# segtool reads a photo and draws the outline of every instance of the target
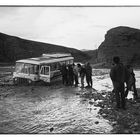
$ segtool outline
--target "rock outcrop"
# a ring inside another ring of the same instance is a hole
[[[22,39],[18,37],[11,36],[1,33],[0,34],[0,63],[12,63],[16,61],[16,60],[23,59],[31,57],[36,57],[40,56],[44,53],[55,53],[57,52],[70,53],[75,57],[75,61],[85,61],[89,59],[89,56],[83,52],[79,50],[71,48],[69,48],[62,46],[45,43],[38,42],[29,40]]]
[[[98,49],[97,60],[98,63],[104,63],[109,66],[111,64],[113,56],[119,56],[124,64],[129,64],[127,63],[132,64],[135,66],[140,66],[140,30],[128,27],[125,27],[121,26],[119,27],[113,28],[109,30],[105,36],[105,39],[101,44]]]

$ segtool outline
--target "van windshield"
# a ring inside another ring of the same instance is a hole
[[[15,70],[15,72],[20,73],[33,74],[38,74],[39,70],[39,65],[32,64],[22,63],[16,63]]]

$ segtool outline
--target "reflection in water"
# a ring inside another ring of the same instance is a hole
[[[0,101],[0,133],[57,133],[94,133],[109,133],[112,128],[108,123],[108,121],[103,119],[102,117],[98,117],[99,108],[93,105],[94,99],[90,100],[90,99],[80,97],[80,96],[76,95],[77,91],[79,91],[79,88],[64,87],[57,89],[50,89],[50,90],[46,87],[41,87],[36,87],[25,87],[19,87],[15,89],[11,90],[11,92],[16,92],[17,94]]]

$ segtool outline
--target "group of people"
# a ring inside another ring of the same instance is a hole
[[[131,89],[132,88],[133,88],[134,94],[134,99],[137,99],[138,97],[137,91],[136,88],[136,82],[135,75],[133,71],[133,69],[131,65],[125,65],[127,66],[123,65],[120,61],[120,58],[116,56],[116,57],[113,58],[113,64],[110,72],[110,76],[113,84],[113,93],[115,93],[116,101],[116,107],[119,108],[126,109],[126,100],[128,93]],[[125,87],[126,84],[126,89]]]
[[[62,77],[62,81],[64,85],[74,86],[72,85],[78,86],[79,82],[79,76],[81,80],[81,88],[84,88],[84,80],[86,77],[87,86],[85,87],[90,87],[88,88],[92,87],[92,66],[91,68],[90,63],[87,63],[83,65],[79,64],[81,63],[76,64],[72,63],[74,64],[67,64],[69,65],[63,64],[61,69]]]
[[[120,62],[120,58],[116,56],[116,57],[113,58],[113,63],[112,67],[110,71],[110,77],[112,81],[113,85],[113,93],[115,94],[116,100],[116,107],[119,108],[126,109],[126,99],[129,91],[133,88],[134,94],[134,99],[137,99],[138,97],[137,91],[136,88],[136,82],[135,75],[133,71],[133,69],[131,65],[122,65],[124,64]],[[73,63],[74,64],[67,64],[69,65],[63,64],[61,68],[62,77],[62,81],[64,85],[74,86],[72,85],[78,86],[79,82],[79,76],[81,81],[81,88],[84,88],[84,80],[86,77],[87,86],[85,86],[89,88],[92,87],[92,68],[89,63],[83,64],[85,65],[77,64],[77,65]],[[126,84],[126,89],[125,87]]]

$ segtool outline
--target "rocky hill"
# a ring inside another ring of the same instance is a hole
[[[70,53],[75,57],[75,61],[82,61],[80,62],[87,61],[90,57],[88,55],[83,52],[79,50],[62,46],[45,43],[38,42],[29,40],[26,40],[18,37],[6,35],[7,34],[0,33],[0,63],[12,63],[16,61],[17,60],[32,57],[36,57],[40,56],[44,53],[52,53],[59,52]]]
[[[113,28],[108,31],[105,36],[105,39],[101,44],[98,49],[97,58],[97,62],[100,63],[105,63],[105,65],[110,65],[112,61],[113,56],[120,56],[122,61],[126,64],[129,63],[133,64],[135,66],[140,66],[140,30],[128,27],[125,27],[121,26],[119,27]]]

